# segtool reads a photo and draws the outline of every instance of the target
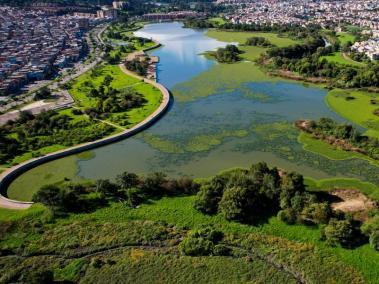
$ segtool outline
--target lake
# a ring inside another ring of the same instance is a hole
[[[326,106],[324,101],[327,90],[312,86],[266,77],[252,62],[243,62],[231,65],[221,65],[201,55],[206,51],[213,50],[226,44],[206,36],[205,32],[191,29],[184,29],[180,23],[160,23],[147,25],[134,34],[153,39],[162,43],[162,47],[150,52],[161,59],[158,65],[158,81],[169,88],[173,92],[174,103],[165,116],[147,130],[131,138],[94,150],[92,158],[83,160],[76,158],[77,176],[87,179],[104,178],[113,178],[119,173],[126,171],[146,174],[155,171],[163,171],[172,176],[185,175],[196,177],[206,177],[232,167],[246,167],[256,162],[265,161],[272,166],[298,171],[304,175],[316,178],[343,177],[354,177],[378,183],[377,168],[366,161],[357,159],[341,161],[330,160],[324,157],[304,150],[302,145],[297,141],[299,133],[293,125],[294,121],[300,118],[316,119],[324,116],[342,120]],[[38,179],[47,183],[56,181],[48,168],[57,167],[71,156],[49,164],[43,165],[20,176],[10,187],[9,196],[12,197],[12,189],[27,184],[33,184],[33,180]],[[41,177],[41,167],[45,175]]]

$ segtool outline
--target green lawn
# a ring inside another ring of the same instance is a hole
[[[273,44],[279,46],[277,47],[282,47],[292,45],[300,42],[284,36],[282,37],[274,33],[256,32],[244,32],[226,31],[222,31],[213,29],[209,29],[206,34],[208,36],[224,42],[237,42],[240,44],[244,44],[247,38],[252,37],[263,37],[270,41]]]
[[[213,17],[215,18],[210,18],[209,21],[210,22],[217,25],[222,25],[228,22],[223,18],[219,17]]]
[[[49,216],[49,213],[46,207],[40,204],[36,204],[32,205],[29,209],[23,210],[14,210],[2,208],[0,208],[0,223],[3,222],[15,221],[20,220],[26,218],[41,218],[41,216],[45,214]]]
[[[346,32],[339,32],[338,34],[337,32],[337,37],[339,40],[341,44],[342,45],[346,44],[348,42],[354,43],[355,39],[355,36],[353,34]]]
[[[240,55],[242,59],[250,61],[253,61],[259,58],[261,54],[265,52],[267,49],[262,47],[252,46],[241,46],[238,48],[244,52]]]
[[[92,70],[91,70],[83,74],[76,79],[69,90],[70,93],[74,99],[78,107],[92,107],[96,106],[97,98],[91,98],[88,94],[90,87],[87,87],[86,84],[93,87],[98,88],[103,81],[106,75],[110,75],[113,77],[113,81],[111,83],[111,87],[117,89],[121,89],[132,85],[140,82],[140,80],[134,78],[126,75],[121,70],[117,65],[101,65]]]
[[[98,88],[104,80],[105,76],[109,75],[113,77],[113,81],[110,83],[112,88],[117,89],[132,88],[144,96],[147,101],[142,107],[133,109],[123,112],[110,114],[110,118],[105,119],[121,126],[129,128],[142,121],[159,107],[162,99],[162,93],[156,88],[147,83],[145,83],[140,80],[127,75],[120,69],[118,65],[101,65],[93,71],[89,71],[80,76],[71,87],[69,91],[80,108],[95,107],[97,104],[98,99],[88,96],[89,92],[92,88]]]
[[[359,67],[365,66],[365,64],[360,62],[355,61],[349,57],[348,56],[344,57],[345,56],[341,53],[343,52],[336,52],[330,55],[322,56],[321,55],[320,59],[325,59],[329,62],[338,63],[340,64],[351,65]]]
[[[379,161],[374,160],[367,156],[360,153],[350,151],[346,151],[335,147],[335,146],[331,145],[326,142],[316,138],[312,138],[311,135],[304,132],[300,132],[298,139],[299,143],[303,144],[303,148],[308,151],[321,155],[329,159],[334,160],[344,160],[356,158],[366,160],[375,165],[379,166]]]
[[[127,127],[129,128],[137,124],[142,121],[148,116],[156,110],[159,106],[162,100],[162,96],[161,91],[147,83],[138,83],[133,86],[135,90],[144,95],[144,98],[148,101],[141,107],[132,109],[126,112],[121,113],[117,113],[111,114],[109,120],[115,123],[120,123],[124,124],[124,118],[126,115]]]
[[[373,111],[379,108],[379,104],[376,104],[372,104],[370,100],[377,100],[379,102],[379,94],[364,92],[365,91],[347,90],[342,90],[336,89],[329,92],[326,97],[326,101],[329,107],[337,113],[348,120],[353,122],[367,129],[365,134],[374,137],[379,138],[379,116],[375,115]]]
[[[360,191],[372,199],[379,201],[379,186],[371,183],[362,181],[358,179],[350,178],[336,178],[316,180],[308,177],[304,179],[308,189],[308,190],[313,191],[327,191],[332,190],[336,188],[352,189],[356,189]]]

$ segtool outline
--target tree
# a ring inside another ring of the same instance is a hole
[[[52,211],[56,211],[58,209],[62,208],[64,200],[64,193],[58,186],[52,185],[46,185],[42,187],[33,195],[32,201],[35,202],[39,202],[45,205],[51,209]]]
[[[371,218],[364,223],[361,228],[361,230],[365,235],[369,237],[370,246],[374,249],[378,251],[379,251],[379,215],[375,215],[375,216]]]
[[[167,177],[165,173],[160,172],[156,172],[146,177],[141,187],[142,191],[146,194],[153,197],[159,196],[163,194],[164,190],[163,186],[166,181],[167,181],[166,177]]]
[[[42,87],[39,91],[37,91],[34,97],[34,100],[40,100],[47,99],[51,97],[51,93],[50,89],[46,86]]]
[[[370,234],[369,241],[370,245],[374,250],[379,251],[379,230],[377,230],[375,231]]]
[[[287,208],[287,209],[280,210],[277,215],[278,219],[287,224],[291,225],[296,223],[297,219],[297,212],[291,208]]]
[[[295,202],[297,198],[301,198],[301,194],[304,193],[305,189],[303,176],[297,173],[293,172],[286,174],[282,177],[281,182],[280,203],[280,207],[283,209],[291,207]],[[298,197],[294,197],[296,196],[296,193]]]
[[[111,182],[107,179],[100,179],[96,181],[96,191],[106,196],[113,196],[113,197],[117,195],[119,189],[116,184],[115,184]]]
[[[248,206],[249,204],[248,199],[249,199],[247,190],[245,188],[237,187],[233,187],[225,190],[225,191],[219,204],[219,209],[221,213],[227,220],[231,220],[240,221],[246,220],[248,213]]]
[[[332,215],[332,211],[329,204],[326,202],[322,203],[313,203],[308,206],[304,208],[301,214],[301,218],[303,222],[314,224],[327,224]]]
[[[202,213],[211,215],[212,214],[216,214],[218,210],[218,206],[223,194],[223,188],[222,186],[218,186],[215,184],[206,184],[201,187],[199,192],[197,194],[194,205],[194,208]]]
[[[232,63],[240,60],[239,54],[241,53],[237,46],[233,45],[228,45],[224,48],[218,48],[216,52],[214,53],[213,54],[217,61],[224,63]]]
[[[122,189],[128,189],[134,187],[136,187],[140,182],[140,180],[138,176],[134,173],[124,172],[116,177],[116,181],[118,186]]]
[[[145,200],[145,196],[141,190],[142,189],[136,188],[129,188],[126,193],[127,193],[127,197],[129,206],[134,207],[135,207],[140,204]]]
[[[350,220],[339,220],[331,219],[328,225],[323,229],[323,234],[328,245],[335,246],[340,245],[343,247],[352,247],[356,242],[356,231],[352,224]]]

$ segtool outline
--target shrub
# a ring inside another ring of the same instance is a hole
[[[218,256],[230,256],[231,254],[231,249],[226,246],[222,244],[218,244],[214,246],[213,251],[213,255]]]
[[[191,237],[184,239],[179,245],[179,249],[183,255],[192,256],[206,256],[210,255],[213,251],[214,246],[212,242],[206,239],[202,238],[196,238]]]
[[[23,283],[38,284],[49,284],[54,282],[54,276],[52,271],[33,271],[31,272],[26,274],[24,278],[23,276]]]
[[[228,220],[232,220],[241,221],[245,220],[248,214],[248,194],[246,188],[237,187],[233,187],[225,190],[225,191],[219,205],[219,209],[222,215]]]
[[[58,187],[54,185],[48,185],[44,186],[33,195],[32,200],[34,202],[39,202],[45,205],[50,209],[54,211],[62,207],[63,205],[64,198],[64,194],[62,190]]]
[[[199,211],[205,214],[209,214],[209,215],[217,213],[218,209],[218,205],[221,199],[223,193],[223,189],[221,186],[217,186],[209,184],[202,186],[197,194],[194,205],[194,208]]]
[[[379,230],[375,231],[370,234],[369,241],[370,245],[374,250],[379,251]]]
[[[180,252],[184,255],[191,256],[198,256],[221,255],[226,255],[228,252],[226,247],[220,246],[218,243],[223,239],[223,233],[214,229],[209,227],[205,227],[191,232],[179,245]]]
[[[379,215],[375,215],[375,216],[369,219],[366,223],[362,225],[361,229],[364,234],[369,237],[370,246],[374,249],[378,251],[379,251]]]
[[[322,203],[313,203],[308,206],[304,208],[301,214],[301,219],[304,223],[319,224],[327,224],[332,215],[332,211],[329,204],[326,202]]]
[[[352,247],[356,244],[357,240],[357,233],[351,221],[347,220],[338,220],[332,219],[326,227],[324,228],[323,233],[326,241],[328,245],[335,246],[340,245],[343,247]]]
[[[289,224],[291,225],[296,223],[297,219],[297,215],[296,211],[290,208],[285,209],[281,210],[280,210],[277,215],[278,219],[287,224]]]
[[[71,113],[74,115],[81,115],[82,113],[83,112],[79,109],[77,109],[75,108],[71,110]]]

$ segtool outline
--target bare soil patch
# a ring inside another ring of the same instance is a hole
[[[337,198],[331,204],[332,209],[336,211],[341,211],[347,213],[354,213],[354,215],[357,219],[364,220],[367,218],[367,212],[372,209],[377,208],[378,204],[374,201],[368,198],[363,194],[357,190],[353,189],[336,189],[332,191],[329,194]]]

